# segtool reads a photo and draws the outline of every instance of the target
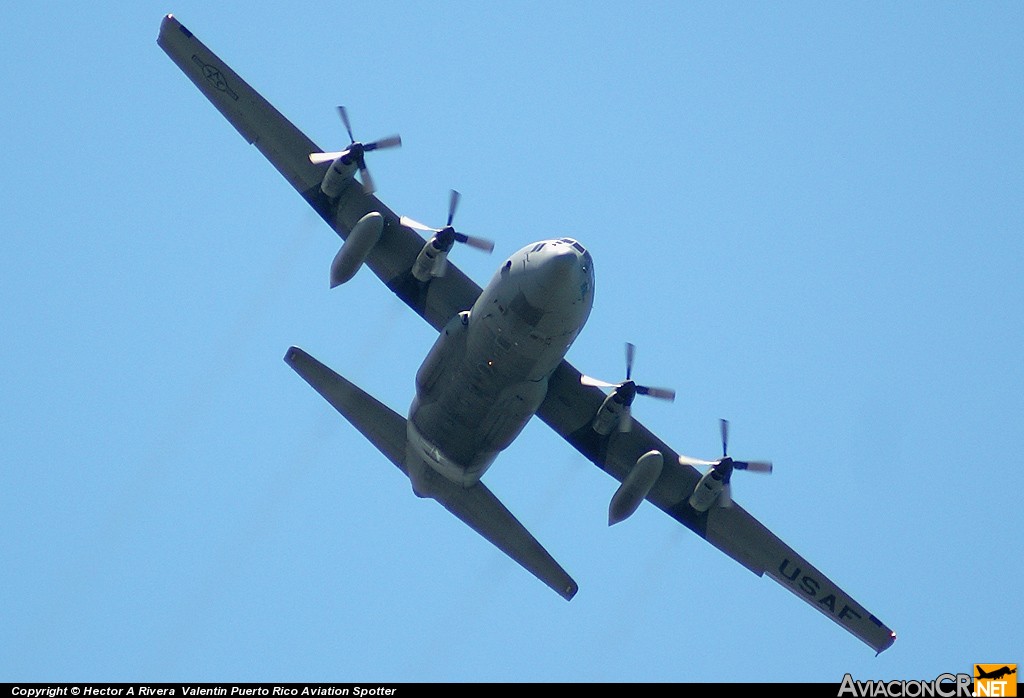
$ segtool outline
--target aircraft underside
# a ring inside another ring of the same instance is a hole
[[[284,360],[412,482],[416,493],[432,498],[567,600],[577,592],[576,583],[479,478],[535,413],[593,464],[622,483],[609,504],[609,524],[621,522],[645,502],[656,506],[758,576],[769,577],[880,653],[894,643],[896,634],[731,498],[733,471],[769,472],[768,462],[735,460],[727,455],[727,423],[722,420],[722,458],[707,461],[684,457],[632,417],[631,404],[637,394],[670,399],[675,392],[641,385],[631,380],[633,345],[627,345],[626,379],[615,384],[586,377],[563,358],[591,313],[594,288],[593,262],[584,248],[572,238],[536,242],[507,258],[483,290],[447,258],[457,244],[489,252],[494,243],[458,232],[452,224],[459,196],[451,192],[446,225],[434,228],[397,215],[374,195],[376,185],[367,168],[366,154],[402,144],[397,135],[364,143],[355,140],[346,109],[337,110],[352,142],[341,151],[324,152],[170,14],[162,22],[158,42],[172,60],[247,141],[256,147],[343,241],[329,269],[330,286],[343,286],[365,267],[441,334],[416,375],[417,392],[408,420],[297,347],[288,349]]]

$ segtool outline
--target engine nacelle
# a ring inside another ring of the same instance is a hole
[[[342,155],[333,161],[325,174],[321,187],[324,194],[331,198],[337,197],[341,192],[343,188],[349,180],[352,180],[357,167],[355,160]]]
[[[598,410],[592,424],[594,431],[603,436],[609,435],[614,429],[619,428],[630,418],[630,410],[632,399],[625,395],[621,388],[616,388],[607,396]]]
[[[705,512],[713,505],[720,496],[725,483],[724,477],[717,467],[712,467],[698,482],[689,499],[689,505],[699,512]]]
[[[332,262],[330,272],[330,286],[333,288],[348,281],[355,275],[382,234],[384,222],[383,216],[377,212],[371,212],[362,217],[355,225]]]
[[[436,234],[423,246],[412,267],[412,274],[419,281],[426,282],[433,278],[443,276],[447,267],[447,255],[451,248],[450,244],[446,248]]]
[[[610,502],[608,516],[609,527],[624,520],[633,514],[648,494],[662,472],[664,459],[662,454],[656,450],[652,450],[641,456],[615,493]]]

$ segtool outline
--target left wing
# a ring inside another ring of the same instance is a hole
[[[701,475],[692,466],[677,464],[678,454],[634,419],[632,431],[601,437],[589,425],[605,396],[599,389],[580,385],[580,372],[564,360],[550,379],[547,397],[536,414],[596,465],[622,482],[642,454],[655,449],[662,453],[666,464],[646,499],[756,574],[769,576],[880,653],[896,640],[892,631],[738,505],[697,513],[687,501]],[[450,262],[446,274],[421,285],[409,272],[425,240],[415,232],[401,225],[397,216],[375,197],[350,178],[336,200],[329,199],[319,190],[326,167],[309,163],[308,155],[321,150],[173,17],[168,14],[161,26],[158,43],[247,141],[255,145],[339,236],[346,238],[360,217],[377,210],[384,218],[383,233],[365,262],[380,279],[438,331],[452,316],[471,307],[482,289]]]
[[[727,508],[712,506],[707,512],[699,513],[687,502],[702,474],[691,466],[678,463],[679,454],[634,419],[631,431],[602,436],[593,430],[591,423],[605,396],[600,390],[580,384],[580,372],[564,360],[550,380],[548,395],[536,414],[595,464],[621,482],[625,479],[642,455],[652,450],[659,450],[664,458],[663,471],[645,498],[758,576],[767,575],[880,653],[893,644],[896,634],[839,587],[736,503]]]

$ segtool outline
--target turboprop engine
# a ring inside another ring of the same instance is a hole
[[[673,402],[675,395],[675,390],[639,385],[631,379],[636,349],[635,345],[626,342],[626,380],[620,383],[612,383],[585,375],[581,376],[580,382],[584,385],[606,388],[612,388],[612,392],[607,396],[598,410],[592,423],[593,430],[603,436],[608,436],[617,425],[619,432],[629,432],[632,428],[631,406],[637,395],[644,395]]]
[[[400,217],[401,224],[412,229],[434,233],[431,239],[423,246],[412,267],[412,275],[421,283],[444,275],[447,269],[447,257],[456,241],[489,253],[493,251],[494,243],[489,240],[466,235],[455,230],[452,223],[461,195],[457,190],[450,190],[450,196],[448,214],[446,225],[442,228],[429,227],[406,216]]]
[[[371,212],[362,217],[353,228],[332,262],[330,272],[330,286],[333,288],[350,280],[360,268],[372,249],[379,239],[383,230],[384,218],[379,212]]]
[[[365,153],[380,149],[401,146],[401,137],[395,135],[367,143],[355,142],[346,109],[339,105],[338,112],[350,138],[350,145],[343,151],[309,153],[309,161],[314,164],[331,163],[323,178],[321,189],[326,196],[333,198],[338,196],[349,179],[359,170],[365,192],[371,195],[375,190],[375,185],[365,162]]]
[[[720,427],[723,451],[723,457],[716,461],[707,461],[679,455],[679,464],[695,466],[710,466],[709,470],[701,477],[688,501],[691,507],[701,513],[708,511],[717,501],[718,506],[727,508],[732,506],[731,479],[733,472],[737,470],[770,474],[773,469],[771,461],[737,461],[727,455],[728,435],[728,420],[720,419]]]

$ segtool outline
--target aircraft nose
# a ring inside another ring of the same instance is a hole
[[[562,276],[571,274],[578,264],[578,256],[572,251],[565,251],[557,255],[550,257],[546,266],[550,267],[548,273],[553,276],[563,275]]]
[[[538,270],[538,283],[549,292],[555,294],[560,293],[563,288],[578,287],[579,258],[573,251],[569,250],[555,255],[548,256],[543,262]]]
[[[550,254],[539,260],[530,281],[523,289],[533,304],[544,307],[570,306],[579,302],[588,291],[587,275],[583,263],[574,250],[568,249],[555,254]]]

